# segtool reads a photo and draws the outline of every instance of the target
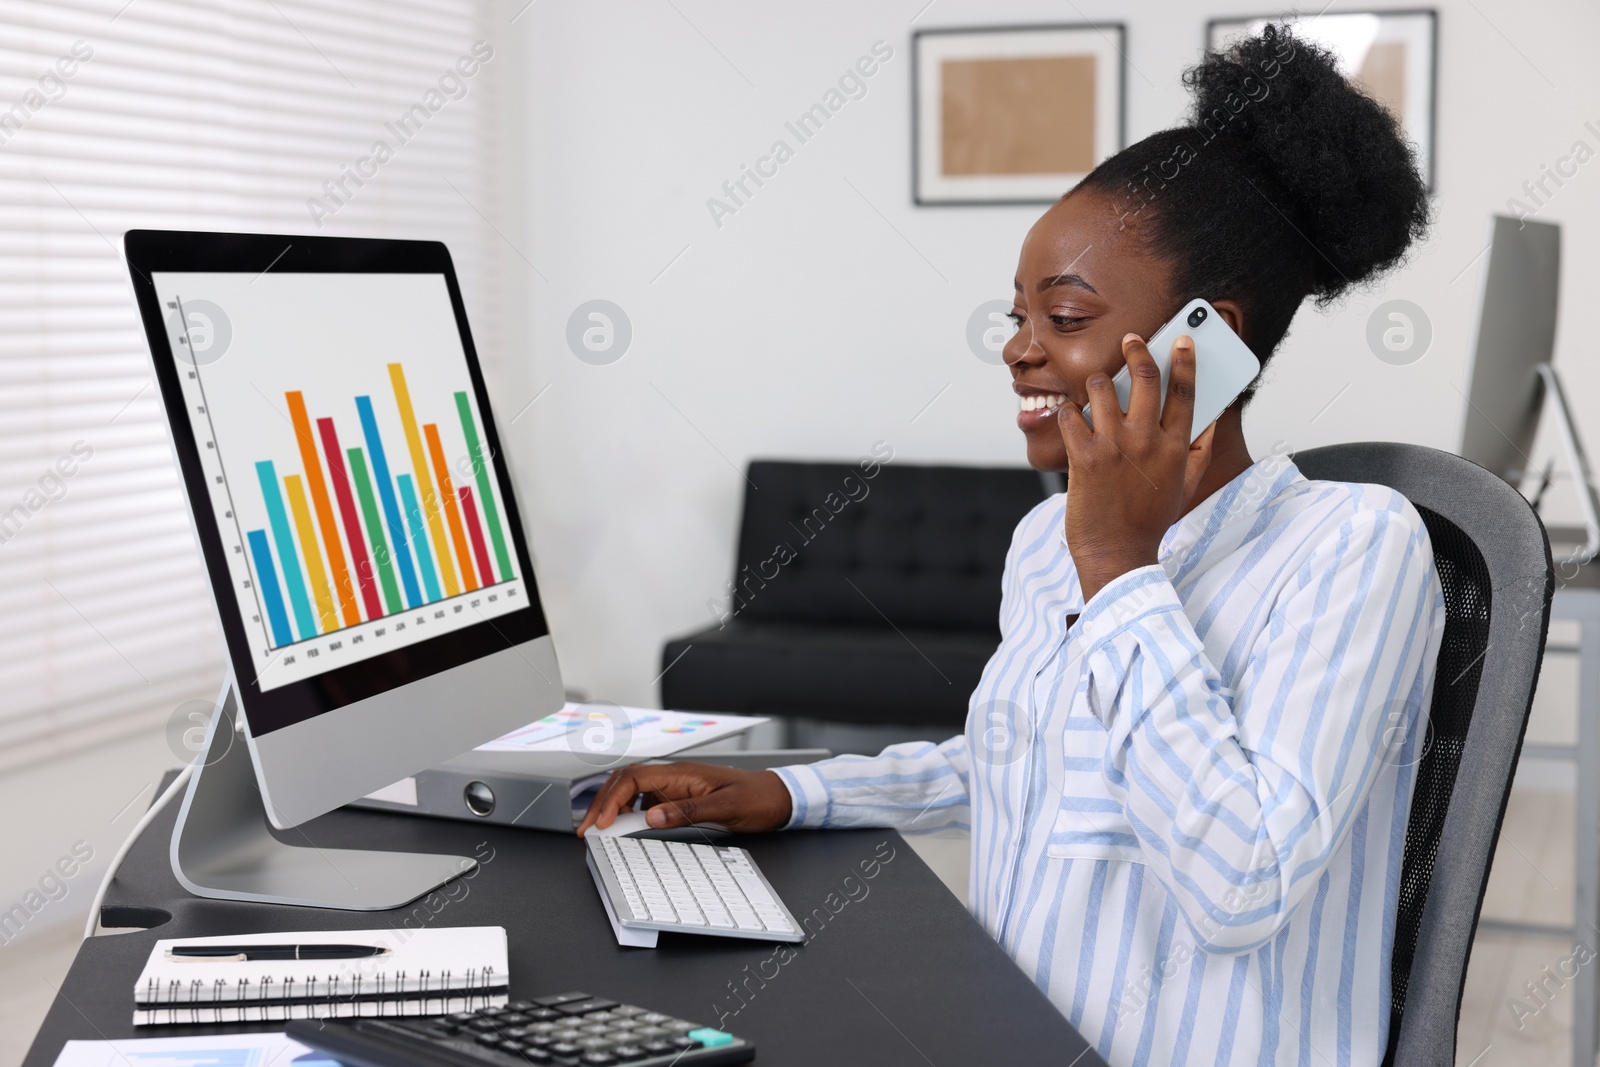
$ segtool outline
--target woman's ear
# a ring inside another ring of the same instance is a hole
[[[1228,298],[1211,302],[1212,306],[1228,325],[1241,339],[1245,338],[1243,310],[1238,303]]]

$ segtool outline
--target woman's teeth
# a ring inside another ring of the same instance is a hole
[[[1041,410],[1052,409],[1062,406],[1066,401],[1066,396],[1057,394],[1055,395],[1026,395],[1021,397],[1021,410],[1025,412]]]

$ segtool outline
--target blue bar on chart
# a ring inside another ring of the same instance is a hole
[[[441,599],[440,588],[430,554],[430,546],[425,532],[423,516],[411,475],[402,474],[397,479],[402,503],[412,534],[411,539],[416,545],[416,556],[420,565],[429,603]]]
[[[318,636],[318,630],[301,571],[299,557],[283,500],[273,462],[261,461],[256,464],[258,477],[284,576],[300,639],[305,640]]]
[[[370,396],[357,396],[355,400],[372,464],[373,472],[393,548],[393,556],[399,568],[408,606],[416,608],[425,602],[419,589],[406,534],[392,484],[390,471],[376,421]]]
[[[265,532],[261,530],[252,530],[246,534],[254,560],[258,584],[276,645],[280,647],[293,643],[293,639],[268,541]]]

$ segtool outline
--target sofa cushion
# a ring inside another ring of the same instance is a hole
[[[765,715],[786,715],[859,723],[947,726],[953,735],[964,726],[969,698],[998,642],[998,633],[964,631],[941,627],[831,624],[755,621],[735,617],[722,627],[713,627],[668,642],[663,652],[662,705],[677,709]]]

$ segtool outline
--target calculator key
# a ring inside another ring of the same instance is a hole
[[[588,1067],[611,1067],[619,1062],[616,1058],[607,1052],[599,1051],[590,1051],[583,1054],[579,1059],[579,1063]]]
[[[518,1012],[509,1012],[498,1017],[499,1021],[504,1024],[513,1026],[526,1024],[527,1022],[531,1021],[528,1015]]]
[[[517,1000],[508,1002],[506,1006],[508,1010],[518,1012],[527,1011],[535,1006],[530,1002],[525,1000]]]
[[[545,1051],[555,1056],[566,1057],[576,1057],[585,1051],[579,1046],[569,1042],[559,1042],[546,1046]]]
[[[464,1028],[470,1031],[477,1032],[496,1032],[499,1026],[495,1020],[487,1018],[475,1018],[465,1024]]]
[[[540,1007],[536,1007],[523,1012],[530,1019],[537,1021],[546,1021],[561,1018],[560,1013],[550,1008]]]
[[[679,1046],[672,1042],[665,1040],[658,1039],[646,1042],[642,1047],[649,1055],[669,1055],[679,1051]]]
[[[685,1036],[695,1040],[705,1047],[710,1048],[721,1047],[732,1043],[734,1039],[731,1034],[712,1028],[701,1028],[687,1032]]]
[[[488,1007],[479,1009],[478,1014],[485,1017],[492,1017],[508,1013],[509,1009],[505,1007]]]
[[[463,1025],[472,1021],[479,1017],[473,1012],[458,1012],[446,1016],[445,1020],[458,1026]]]
[[[546,1007],[555,1007],[562,1004],[583,1001],[592,999],[588,993],[574,991],[556,995],[534,998],[534,1004]]]
[[[525,1046],[518,1055],[528,1062],[538,1064],[546,1064],[556,1062],[553,1056],[548,1052],[540,1048]]]
[[[613,1015],[621,1017],[632,1017],[644,1014],[646,1010],[633,1005],[622,1004],[613,1010]]]
[[[657,1012],[645,1012],[637,1017],[641,1022],[652,1025],[659,1025],[671,1020],[671,1017]]]
[[[594,1012],[603,1011],[617,1006],[617,1002],[598,998],[589,998],[581,1001],[565,1002],[557,1006],[559,1011],[569,1015],[584,1015]]]
[[[664,1038],[669,1033],[665,1029],[657,1026],[640,1026],[630,1032],[630,1039],[642,1041]]]
[[[634,1045],[620,1045],[611,1049],[610,1053],[618,1062],[623,1063],[631,1062],[645,1058],[649,1055],[644,1048]]]
[[[495,1048],[499,1048],[505,1039],[496,1033],[489,1032],[487,1033],[480,1033],[476,1035],[475,1039],[478,1044]]]

